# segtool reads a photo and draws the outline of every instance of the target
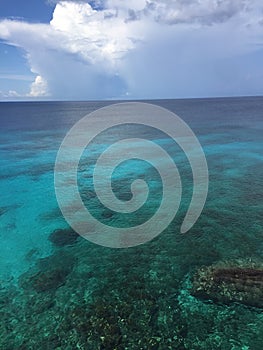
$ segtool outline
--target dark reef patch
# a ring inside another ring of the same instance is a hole
[[[26,290],[33,290],[39,293],[40,292],[51,291],[55,290],[66,283],[67,277],[72,270],[74,265],[75,259],[71,256],[67,254],[63,253],[59,253],[42,259],[39,259],[37,265],[21,276],[19,282],[21,287]]]
[[[31,283],[33,289],[38,292],[42,292],[52,290],[54,290],[61,286],[65,284],[66,278],[69,272],[67,269],[56,268],[54,269],[43,272],[39,272],[29,278],[29,282]]]
[[[74,244],[79,236],[74,230],[70,228],[65,228],[67,229],[57,229],[52,232],[49,237],[49,240],[57,247],[61,247]]]
[[[60,209],[57,207],[56,207],[51,210],[40,215],[39,214],[39,219],[45,221],[55,220],[61,218],[63,218],[63,216]]]
[[[9,207],[5,206],[7,207],[3,206],[5,207],[0,207],[0,216],[4,215],[9,209]]]

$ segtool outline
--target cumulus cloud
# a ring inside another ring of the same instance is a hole
[[[27,95],[30,97],[41,97],[48,96],[48,86],[46,81],[39,75],[37,76],[36,76],[35,80],[31,85],[31,89],[29,94]]]
[[[229,78],[242,83],[242,76],[259,76],[254,67],[244,73],[244,66],[237,67],[234,61],[246,55],[252,55],[261,48],[256,44],[261,41],[262,5],[259,0],[134,0],[127,1],[119,0],[68,1],[56,1],[52,19],[49,24],[35,24],[12,20],[0,20],[0,38],[10,44],[21,48],[25,51],[31,70],[36,76],[28,96],[33,97],[50,96],[55,98],[76,99],[118,98],[128,96],[133,97],[173,97],[207,95],[208,90],[212,94],[234,93],[237,86],[229,84]]]

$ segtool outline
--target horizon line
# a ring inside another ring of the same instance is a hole
[[[230,95],[215,96],[193,97],[170,97],[164,98],[166,97],[158,98],[133,98],[129,99],[125,98],[120,98],[96,99],[86,99],[88,100],[80,99],[24,99],[26,100],[20,99],[10,100],[8,99],[4,100],[0,100],[0,103],[40,103],[47,102],[45,103],[56,102],[118,102],[147,101],[156,101],[179,100],[187,100],[222,99],[228,99],[251,98],[258,98],[263,97],[263,95],[258,94],[260,95],[234,95],[228,96]]]

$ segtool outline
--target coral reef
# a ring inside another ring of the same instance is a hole
[[[262,350],[263,319],[259,309],[253,308],[245,308],[240,303],[225,307],[216,303],[205,303],[190,294],[191,285],[189,277],[179,275],[180,255],[175,260],[168,247],[163,251],[161,237],[158,240],[151,242],[147,248],[136,247],[131,249],[117,251],[96,246],[84,240],[70,247],[67,246],[56,250],[53,255],[39,260],[36,265],[20,278],[20,287],[0,291],[0,335],[0,349],[50,349],[59,350],[64,349],[115,350],[174,350],[232,350],[249,349]],[[241,263],[213,265],[213,269],[234,268],[259,269],[259,265]],[[166,273],[169,261],[170,271]]]
[[[257,307],[263,307],[263,266],[259,264],[240,260],[233,262],[227,262],[200,268],[193,277],[192,284],[192,295],[204,299],[208,299],[227,304],[234,302],[242,303],[248,306]]]

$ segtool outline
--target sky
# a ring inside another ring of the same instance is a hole
[[[263,0],[95,0],[91,1],[69,0],[65,1],[47,0],[0,0],[0,100],[81,100],[178,98],[263,95]]]

